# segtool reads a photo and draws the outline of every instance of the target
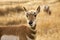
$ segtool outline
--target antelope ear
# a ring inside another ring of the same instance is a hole
[[[38,6],[37,11],[38,14],[40,11],[40,6]]]
[[[26,11],[28,10],[24,7],[23,6],[25,12]]]

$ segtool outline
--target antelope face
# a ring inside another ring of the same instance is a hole
[[[36,11],[32,10],[28,11],[24,6],[25,13],[26,11],[25,16],[26,14],[27,21],[29,25],[34,27],[36,24],[36,17],[37,15],[40,11],[40,7],[39,5]]]

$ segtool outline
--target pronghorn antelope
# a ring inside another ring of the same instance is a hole
[[[51,14],[51,13],[50,9],[48,5],[45,5],[44,7],[44,11],[48,13],[50,16]]]
[[[27,24],[29,24],[29,26],[30,26],[32,30],[36,32],[35,27],[36,29],[36,17],[37,15],[40,11],[40,6],[37,6],[39,7],[35,10],[31,10],[29,11],[24,7],[23,7],[25,11],[25,15],[27,19]],[[35,40],[35,33],[34,35],[34,39],[32,40]]]
[[[0,26],[0,39],[2,35],[15,35],[19,36],[19,40],[28,40],[26,36],[27,36],[32,39],[34,39],[34,35],[31,35],[37,33],[32,29],[30,29],[33,28],[35,29],[36,22],[35,24],[36,20],[35,20],[37,15],[40,11],[40,7],[39,5],[36,11],[30,10],[32,11],[27,11],[27,10],[24,6],[24,9],[26,13],[25,12],[26,16],[27,20],[28,20],[28,24],[32,27],[30,28],[31,27],[28,27],[24,25],[17,27],[19,26],[10,27],[12,26],[4,27]],[[12,11],[10,9],[6,9],[9,11],[9,10]],[[17,9],[16,7],[17,11],[19,8]],[[13,9],[13,11],[14,11],[14,10]]]
[[[7,26],[9,27],[6,26],[2,27],[1,25],[0,28],[0,40],[1,40],[1,36],[6,35],[14,35],[19,36],[19,40],[27,40],[27,36],[28,37],[32,39],[35,37],[31,34],[35,34],[36,33],[32,30],[30,30],[32,29],[24,25],[19,25],[21,26]]]

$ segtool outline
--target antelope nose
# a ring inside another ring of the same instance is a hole
[[[31,21],[30,21],[29,24],[31,27],[33,22]]]

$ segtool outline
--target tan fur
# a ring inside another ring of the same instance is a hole
[[[3,26],[0,26],[0,39],[2,35],[14,35],[19,36],[19,40],[27,40],[26,36],[34,38],[33,37],[31,34],[34,32],[30,29],[30,28],[24,25],[19,25],[21,26],[12,26],[14,27],[10,26],[6,27],[8,26],[1,27]]]

